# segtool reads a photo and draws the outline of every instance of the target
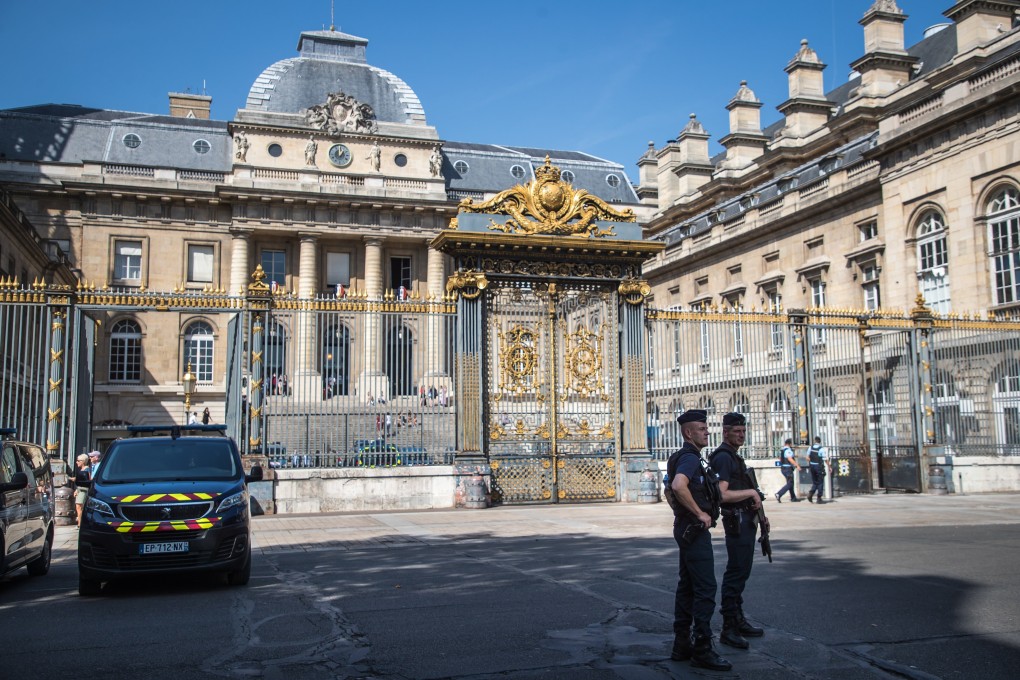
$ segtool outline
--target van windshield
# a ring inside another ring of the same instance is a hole
[[[196,439],[142,438],[144,439],[118,441],[111,447],[101,464],[97,476],[99,483],[128,483],[154,481],[226,481],[240,477],[238,462],[228,439]]]

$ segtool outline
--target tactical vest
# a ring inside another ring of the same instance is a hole
[[[718,477],[699,454],[698,458],[702,474],[689,482],[688,488],[695,503],[701,510],[710,516],[714,525],[720,514],[721,494]],[[670,477],[665,477],[664,482],[666,499],[677,518],[691,513],[677,501],[672,490]],[[692,452],[682,455],[698,455]]]
[[[792,450],[785,446],[779,450],[778,458],[781,466],[785,466],[792,467],[792,463],[787,460],[786,451],[790,450],[792,454]]]
[[[816,465],[821,464],[822,458],[821,460],[820,451],[823,447],[819,444],[813,444],[809,450],[809,462]]]
[[[726,448],[719,447],[710,456],[709,463],[715,469],[718,456],[730,456],[735,463],[734,472],[729,481],[727,489],[735,491],[752,489],[748,475],[745,461],[738,455]],[[721,507],[725,508],[729,508],[746,505],[747,501],[741,501],[736,503],[721,503]],[[716,481],[718,487],[718,476]]]

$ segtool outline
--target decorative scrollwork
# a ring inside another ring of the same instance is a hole
[[[618,287],[618,293],[628,304],[635,305],[641,304],[645,298],[651,294],[651,288],[647,281],[634,279],[632,280],[625,280],[620,283]]]
[[[565,360],[569,383],[567,388],[585,397],[605,392],[603,381],[603,338],[583,327],[566,336]],[[604,326],[599,332],[604,332]]]
[[[451,275],[447,282],[446,288],[447,292],[459,291],[462,296],[468,299],[476,299],[488,286],[489,282],[485,275],[481,272],[469,271],[458,271]]]
[[[248,294],[267,294],[270,290],[270,286],[265,281],[266,275],[260,262],[256,267],[251,276],[252,282],[248,286]]]
[[[458,207],[463,212],[511,215],[503,225],[491,220],[490,229],[506,233],[531,235],[540,234],[578,236],[590,238],[599,238],[616,235],[611,227],[602,229],[596,224],[597,220],[635,222],[636,218],[632,210],[617,211],[604,201],[584,190],[577,190],[560,179],[561,170],[551,164],[547,155],[544,165],[535,170],[536,178],[527,185],[519,185],[501,192],[492,198],[476,205],[471,198],[462,200]]]
[[[538,364],[536,352],[536,332],[528,326],[517,325],[505,333],[499,330],[498,335],[500,343],[500,378],[499,389],[520,395],[533,391],[536,386],[535,376]]]

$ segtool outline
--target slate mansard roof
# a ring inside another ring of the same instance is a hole
[[[341,91],[372,107],[377,121],[426,126],[425,113],[419,98],[409,85],[392,73],[368,64],[365,57],[366,39],[334,31],[302,32],[298,45],[299,56],[278,61],[264,70],[250,88],[245,108],[250,111],[298,114],[313,106],[323,104],[328,94]]]
[[[0,158],[19,161],[78,164],[88,161],[94,162],[226,172],[230,170],[232,158],[232,143],[225,121],[206,120],[100,109],[64,104],[47,104],[0,111]],[[137,135],[139,143],[133,147],[124,144],[127,134]],[[209,147],[199,144],[198,149],[209,149],[203,153],[196,150],[196,142],[206,141]]]
[[[565,175],[565,179],[577,188],[581,188],[610,203],[637,204],[639,200],[623,166],[582,152],[448,141],[444,143],[443,152],[444,157],[443,174],[447,181],[447,189],[456,196],[478,198],[482,193],[498,191],[533,180],[535,168],[544,164],[546,155]],[[524,176],[514,175],[514,167],[524,169]]]

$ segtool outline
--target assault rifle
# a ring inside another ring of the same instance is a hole
[[[770,532],[769,519],[765,516],[763,503],[761,503],[757,511],[761,535],[759,540],[762,550],[762,555],[767,557],[770,563],[772,563],[772,550],[769,536]],[[752,467],[746,467],[747,475],[752,486],[758,493],[762,501],[764,501],[765,497],[758,484],[755,471]]]

